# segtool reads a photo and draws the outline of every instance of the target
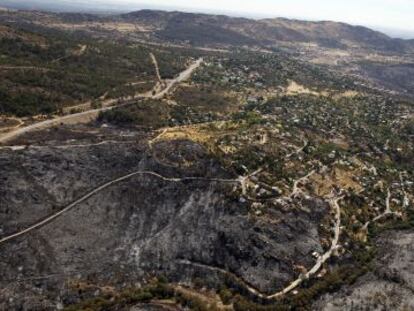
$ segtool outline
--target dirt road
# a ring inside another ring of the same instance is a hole
[[[150,56],[155,68],[156,76],[160,84],[163,84],[163,81],[161,77],[158,63],[156,58],[154,54],[152,53],[150,53]]]
[[[390,215],[394,215],[398,217],[402,216],[401,215],[400,213],[392,211],[390,206],[391,194],[390,189],[388,189],[387,192],[386,202],[385,203],[386,207],[385,211],[381,214],[375,217],[371,220],[365,223],[363,227],[363,230],[367,230],[370,224],[378,221]]]
[[[224,269],[203,264],[189,261],[190,260],[180,260],[179,263],[186,265],[191,265],[206,269],[206,270],[215,271],[224,274],[230,275],[240,283],[252,294],[260,298],[270,300],[275,299],[281,297],[290,292],[299,286],[304,280],[308,279],[318,272],[324,263],[331,257],[338,246],[340,236],[341,218],[341,210],[339,205],[339,201],[343,199],[343,195],[339,197],[333,197],[329,199],[330,206],[335,210],[335,225],[333,229],[334,237],[331,243],[331,248],[321,256],[320,256],[314,266],[305,274],[301,275],[286,287],[280,291],[273,294],[268,295],[261,292],[247,283],[241,278],[230,272]]]
[[[291,191],[290,197],[292,198],[300,194],[302,191],[300,188],[300,186],[301,184],[306,182],[312,175],[316,173],[316,172],[317,171],[313,170],[305,176],[298,179],[294,181],[292,192]]]
[[[113,185],[121,182],[131,178],[138,175],[150,175],[169,182],[179,182],[191,180],[210,181],[214,182],[235,183],[239,183],[239,180],[231,179],[212,178],[198,177],[186,177],[180,178],[170,177],[166,177],[152,171],[136,171],[113,180],[106,183],[94,189],[78,199],[64,208],[58,212],[35,224],[27,228],[9,236],[0,239],[0,244],[1,244],[19,237],[31,232],[51,222],[63,214],[67,212],[88,199],[94,195],[107,188]]]

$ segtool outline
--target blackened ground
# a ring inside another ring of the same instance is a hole
[[[377,254],[374,260],[372,272],[359,279],[354,285],[344,287],[338,293],[324,295],[319,301],[314,304],[313,309],[330,311],[345,310],[414,310],[414,246],[412,242],[414,238],[414,231],[388,231],[383,234],[376,240]]]
[[[53,310],[59,306],[76,302],[85,297],[72,286],[73,282],[118,288],[138,284],[151,275],[165,274],[172,281],[190,282],[200,275],[204,275],[204,281],[219,285],[227,275],[219,271],[228,271],[264,292],[270,293],[282,287],[298,276],[293,270],[293,264],[310,266],[314,263],[310,254],[314,251],[322,252],[318,234],[318,224],[327,211],[326,203],[314,199],[303,202],[307,209],[299,209],[294,204],[288,209],[275,206],[267,212],[267,218],[252,216],[248,202],[241,202],[237,196],[237,184],[208,180],[208,178],[233,179],[237,178],[223,169],[218,162],[199,145],[188,141],[174,141],[155,144],[151,151],[141,133],[131,131],[126,138],[99,143],[96,139],[85,139],[75,142],[62,139],[59,144],[39,146],[32,141],[30,146],[22,150],[0,149],[0,187],[1,191],[0,218],[2,237],[30,226],[102,184],[134,171],[151,171],[166,177],[206,177],[207,180],[167,181],[152,175],[138,175],[111,186],[91,197],[49,224],[24,236],[0,245],[0,309]],[[178,165],[166,165],[159,159],[166,159]],[[164,155],[172,151],[180,156]],[[98,134],[96,129],[90,129],[90,133]]]

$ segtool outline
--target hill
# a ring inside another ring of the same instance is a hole
[[[155,35],[160,38],[175,41],[187,41],[191,43],[242,45],[259,45],[272,46],[282,42],[306,44],[315,44],[323,47],[356,48],[366,48],[383,51],[405,51],[413,48],[412,41],[391,38],[383,33],[364,27],[329,21],[316,22],[293,20],[282,18],[256,20],[244,18],[229,17],[222,15],[214,15],[146,10],[142,10],[121,15],[121,18],[130,21],[140,22],[157,28]]]

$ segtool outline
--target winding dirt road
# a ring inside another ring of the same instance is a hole
[[[304,140],[303,144],[304,145],[300,147],[296,150],[285,156],[287,157],[284,158],[289,158],[293,156],[294,155],[299,154],[301,152],[308,146],[309,142],[306,140]]]
[[[261,292],[236,275],[224,269],[203,264],[194,262],[187,260],[181,260],[177,262],[186,265],[190,265],[200,267],[212,271],[218,272],[224,274],[230,275],[246,288],[249,292],[257,297],[268,300],[272,300],[283,296],[290,292],[299,286],[303,281],[308,279],[318,272],[324,263],[332,256],[334,252],[338,247],[339,240],[340,236],[341,218],[341,208],[338,202],[344,198],[343,196],[329,198],[329,203],[331,207],[335,210],[335,225],[333,229],[334,235],[333,239],[331,243],[331,247],[321,256],[317,260],[315,264],[306,274],[302,274],[285,288],[273,294],[268,295]]]
[[[375,217],[371,220],[365,223],[363,227],[362,226],[363,230],[367,230],[370,224],[380,220],[381,219],[387,217],[388,215],[392,215],[401,216],[398,212],[393,212],[390,207],[391,193],[389,188],[387,191],[386,203],[385,201],[386,208],[385,211],[381,214]],[[403,208],[404,206],[404,201],[403,203]]]
[[[300,186],[300,184],[308,180],[312,175],[316,173],[316,172],[317,171],[313,170],[305,176],[300,178],[295,181],[294,182],[292,191],[290,195],[291,199],[292,198],[302,193],[302,191],[299,186]]]
[[[182,178],[166,177],[154,172],[150,171],[136,171],[120,177],[104,184],[94,189],[70,204],[58,212],[31,226],[14,234],[8,236],[0,239],[0,245],[8,241],[12,240],[29,233],[51,222],[57,218],[75,207],[101,191],[111,186],[119,183],[126,180],[138,175],[150,175],[169,182],[179,182],[191,180],[210,181],[216,182],[233,183],[239,183],[239,180],[235,179],[208,178],[202,177],[184,177]]]
[[[0,150],[11,149],[9,150],[16,151],[23,150],[27,148],[34,149],[44,149],[48,148],[61,149],[87,148],[90,147],[104,145],[108,144],[117,145],[132,144],[137,142],[135,141],[122,141],[108,140],[107,140],[95,143],[80,144],[76,144],[54,145],[29,145],[31,146],[26,145],[0,146]]]

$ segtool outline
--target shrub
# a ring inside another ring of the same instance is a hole
[[[219,291],[219,295],[224,305],[229,305],[231,302],[233,296],[230,290],[226,288],[224,288]]]
[[[126,111],[121,109],[115,109],[107,111],[101,112],[100,112],[98,116],[98,122],[104,122],[111,123],[117,125],[129,125],[134,123],[135,122],[135,118],[130,114]]]

